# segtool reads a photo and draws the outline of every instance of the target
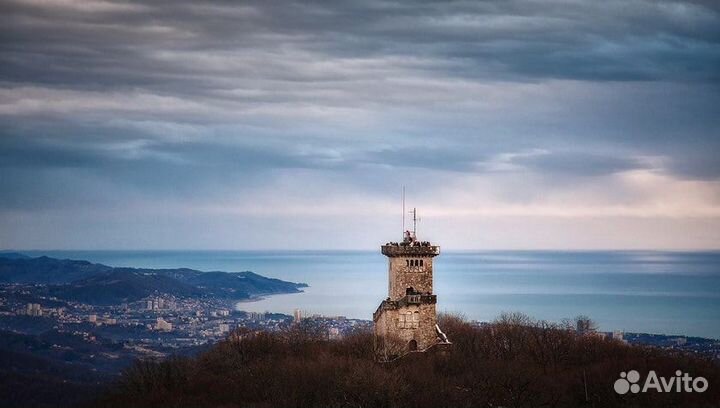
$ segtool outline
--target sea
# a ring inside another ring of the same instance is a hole
[[[720,252],[601,251],[446,251],[434,260],[434,291],[437,295],[439,311],[459,314],[470,320],[491,321],[505,312],[521,312],[533,318],[556,322],[582,315],[590,317],[604,331],[620,331],[703,337],[720,339]],[[206,271],[252,271],[265,276],[309,284],[303,293],[277,295],[237,303],[237,310],[292,314],[297,308],[305,314],[317,314],[370,320],[377,306],[388,295],[387,259],[378,251],[21,251],[30,256],[44,255],[66,259],[81,259],[108,265],[153,268],[174,268],[185,267]]]

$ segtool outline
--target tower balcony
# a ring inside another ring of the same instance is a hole
[[[436,304],[438,298],[433,294],[410,294],[412,295],[407,295],[397,300],[391,300],[388,298],[381,303],[373,315],[373,320],[376,321],[382,312],[386,310],[395,310],[409,305],[432,304]]]
[[[411,245],[403,243],[389,243],[381,247],[382,254],[389,257],[433,257],[440,254],[440,247],[431,244],[427,242],[415,242]]]
[[[410,294],[412,295],[407,295],[397,301],[399,307],[403,307],[408,305],[419,304],[434,304],[438,301],[436,295],[428,294]]]

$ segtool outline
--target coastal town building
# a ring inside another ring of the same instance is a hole
[[[172,323],[168,322],[164,319],[162,317],[158,317],[156,321],[155,329],[159,331],[172,331]]]

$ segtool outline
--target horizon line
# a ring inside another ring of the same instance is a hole
[[[315,252],[319,251],[326,252],[366,252],[375,251],[377,248],[333,248],[329,249],[315,248],[34,248],[12,249],[0,249],[0,253],[7,253],[28,251],[32,252],[45,251],[58,252],[83,251],[87,252],[100,251],[116,252],[127,251],[140,252],[144,251],[165,252],[183,252],[187,251],[206,252],[224,252],[228,251],[247,252]],[[566,252],[720,252],[720,248],[566,248],[455,248],[442,250],[445,252]]]

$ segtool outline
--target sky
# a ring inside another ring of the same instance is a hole
[[[3,0],[0,4],[0,249],[377,249],[382,242],[401,240],[401,189],[405,185],[407,206],[419,208],[418,235],[449,249],[638,249],[683,250],[720,249],[720,4],[713,1],[393,1],[203,1]]]

